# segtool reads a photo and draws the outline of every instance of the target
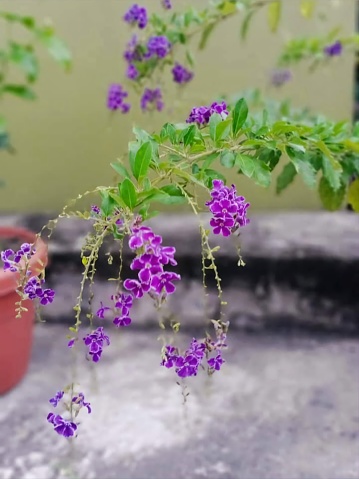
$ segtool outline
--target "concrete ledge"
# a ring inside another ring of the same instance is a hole
[[[359,216],[349,212],[331,213],[318,212],[314,213],[284,213],[251,215],[251,223],[240,233],[241,252],[247,267],[237,267],[237,240],[211,236],[211,244],[221,246],[216,255],[224,292],[224,299],[229,302],[224,311],[232,326],[251,330],[287,328],[323,329],[348,333],[359,332]],[[201,245],[197,218],[191,215],[163,215],[149,222],[155,231],[163,236],[165,244],[174,245],[177,250],[178,269],[183,279],[176,293],[168,303],[168,307],[185,328],[203,325],[204,317],[219,318],[220,308],[213,279],[208,275],[209,284],[206,310],[204,314],[205,297],[203,293],[200,255]],[[57,301],[44,311],[44,319],[55,322],[73,322],[72,306],[76,303],[82,268],[79,255],[85,236],[91,229],[91,221],[72,220],[61,220],[50,242],[52,261],[47,277],[49,282],[57,291]],[[108,266],[105,254],[99,259],[97,280],[94,287],[95,297],[93,304],[96,309],[100,300],[106,302],[114,290],[114,283],[106,281],[108,277],[116,277],[118,262],[116,242],[107,241],[104,249],[114,254],[114,263]],[[150,300],[146,298],[136,303],[133,314],[134,327],[150,327],[158,321]],[[36,231],[47,221],[49,217],[39,216],[1,218],[0,223],[24,225]],[[134,274],[128,269],[133,254],[126,248],[124,254],[124,275]],[[86,289],[84,308],[86,314],[88,294]],[[201,218],[208,225],[208,214]]]

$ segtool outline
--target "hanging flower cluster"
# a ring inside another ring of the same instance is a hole
[[[22,291],[26,298],[33,300],[38,299],[43,306],[53,302],[55,294],[54,290],[47,288],[43,289],[44,279],[40,279],[36,276],[31,277],[32,273],[29,267],[27,266],[31,258],[36,252],[35,248],[30,243],[23,243],[18,251],[13,251],[11,248],[1,252],[0,256],[3,264],[3,270],[6,271],[24,273],[28,278],[22,286]]]
[[[168,59],[173,51],[173,45],[166,35],[156,35],[150,34],[147,38],[141,39],[135,33],[131,38],[127,45],[123,56],[127,64],[126,74],[126,78],[133,82],[137,82],[142,85],[142,80],[147,76],[151,76],[151,72],[159,65],[162,67],[165,61],[173,64],[172,58]],[[108,91],[107,106],[110,110],[119,110],[123,113],[127,113],[131,107],[131,104],[122,102],[128,95],[122,85],[116,83],[110,86]],[[142,94],[140,103],[142,111],[146,111],[154,109],[161,112],[164,106],[161,90],[157,84],[154,88],[145,87]],[[133,4],[124,15],[123,20],[132,27],[137,27],[141,30],[145,30],[149,23],[147,9],[136,4]],[[173,81],[179,85],[183,85],[192,80],[194,73],[189,70],[183,65],[176,62],[172,69]],[[170,10],[172,5],[170,0],[161,0],[162,5],[165,10]]]
[[[211,195],[212,199],[206,203],[213,215],[210,222],[214,234],[221,234],[228,237],[231,233],[235,233],[239,227],[243,227],[251,221],[246,216],[247,210],[250,205],[243,196],[237,196],[236,186],[232,184],[231,188],[225,186],[222,180],[213,180],[213,187],[211,191]]]
[[[61,415],[50,412],[47,417],[48,422],[53,425],[55,432],[67,438],[75,437],[78,427],[78,423],[75,421],[82,408],[86,408],[88,413],[91,413],[91,407],[90,403],[85,401],[84,394],[81,392],[66,399],[64,397],[66,391],[58,391],[49,401],[54,408],[61,402],[65,412]],[[70,392],[74,389],[71,386],[66,389]]]

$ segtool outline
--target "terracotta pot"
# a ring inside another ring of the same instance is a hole
[[[22,378],[27,370],[30,358],[31,351],[35,311],[33,302],[28,300],[22,304],[29,310],[22,313],[22,318],[16,318],[15,308],[15,304],[19,299],[16,288],[19,277],[18,273],[4,271],[1,267],[0,272],[0,394],[7,392],[17,384]],[[34,233],[26,229],[14,227],[0,227],[0,239],[19,239],[21,243],[32,243],[36,240],[36,251],[30,261],[30,269],[33,275],[39,274],[39,273],[47,263],[47,246],[41,239],[37,239]]]

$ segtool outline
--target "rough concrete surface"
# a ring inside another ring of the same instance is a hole
[[[45,418],[51,408],[47,399],[71,380],[70,359],[72,352],[67,350],[65,336],[67,332],[66,326],[39,324],[36,329],[32,360],[29,373],[17,388],[0,399],[0,479],[51,479],[68,477],[88,479],[359,479],[359,394],[358,373],[359,343],[357,339],[332,336],[287,336],[230,333],[224,369],[209,380],[203,373],[187,382],[190,394],[185,406],[173,371],[160,367],[160,349],[159,332],[124,331],[110,330],[111,344],[104,352],[103,359],[93,369],[80,352],[77,362],[82,390],[94,408],[91,415],[84,414],[73,449],[65,439],[55,434]],[[187,345],[191,337],[178,335],[177,340]]]

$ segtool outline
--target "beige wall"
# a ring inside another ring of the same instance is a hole
[[[39,48],[41,63],[41,76],[36,88],[39,98],[35,103],[8,98],[3,105],[17,152],[15,156],[0,152],[0,175],[7,183],[6,188],[0,189],[0,211],[40,211],[59,210],[65,202],[80,192],[111,181],[113,175],[109,163],[124,152],[131,133],[132,124],[137,123],[150,130],[168,119],[168,112],[154,117],[142,116],[137,107],[127,116],[117,115],[111,116],[105,107],[105,97],[108,84],[114,81],[122,81],[124,70],[122,54],[129,31],[121,20],[124,11],[131,4],[130,0],[18,0],[1,0],[1,9],[31,14],[38,18],[51,17],[59,34],[73,51],[74,63],[73,73],[67,75]],[[298,13],[299,0],[286,0],[282,26],[277,36],[268,32],[265,13],[260,15],[252,23],[246,43],[239,43],[239,18],[228,21],[221,25],[210,40],[206,51],[195,55],[198,62],[195,79],[188,88],[177,112],[171,115],[177,122],[185,118],[192,105],[210,102],[219,92],[234,93],[245,88],[266,87],[268,75],[280,51],[282,42],[296,35],[318,35],[342,24],[344,32],[352,32],[354,28],[354,0],[317,0],[320,10],[328,15],[326,21],[301,19]],[[352,57],[335,58],[331,65],[309,75],[304,66],[296,69],[294,81],[276,94],[277,98],[290,96],[298,106],[306,105],[337,120],[350,118],[352,106],[353,72]],[[248,181],[236,178],[240,191],[250,199],[254,209],[317,208],[319,204],[315,193],[308,192],[300,180],[279,198],[275,196],[272,189],[266,191]],[[160,0],[143,1],[150,9],[157,8]],[[208,2],[195,0],[191,4],[199,8]],[[173,99],[174,89],[170,84],[169,93]],[[174,4],[183,4],[184,0],[173,0]]]

